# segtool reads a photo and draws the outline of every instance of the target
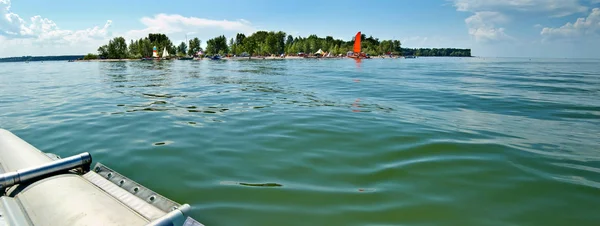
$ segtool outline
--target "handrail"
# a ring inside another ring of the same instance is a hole
[[[2,191],[8,187],[12,186],[16,184],[25,183],[38,178],[60,172],[82,167],[87,169],[91,166],[92,158],[88,151],[80,154],[61,159],[37,166],[32,167],[2,174],[0,174],[0,191]]]
[[[175,209],[161,217],[147,224],[146,226],[159,226],[180,225],[184,225],[184,224],[187,219],[186,217],[191,208],[188,204],[183,204],[183,205],[176,209]],[[192,225],[194,224],[189,224]]]

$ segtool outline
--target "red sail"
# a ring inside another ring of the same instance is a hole
[[[361,51],[361,32],[358,32],[356,35],[355,39],[354,48],[355,49],[353,49],[355,53],[360,53]]]

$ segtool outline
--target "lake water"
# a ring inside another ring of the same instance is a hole
[[[325,60],[199,61],[143,62],[58,62],[0,63],[0,127],[9,130],[43,151],[66,156],[88,151],[94,159],[175,201],[192,205],[192,216],[206,225],[599,225],[600,219],[600,60],[481,58],[419,58],[415,59]]]

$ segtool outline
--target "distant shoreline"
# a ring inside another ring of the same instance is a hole
[[[58,61],[81,62],[125,62],[142,61],[142,59],[97,59],[83,60],[81,56],[72,56],[44,56],[22,57],[18,57],[0,58],[0,63],[21,62],[31,62]],[[259,56],[250,57],[223,57],[222,60],[286,60],[309,59],[348,59],[348,57],[320,57],[322,58],[310,57],[288,56],[283,58],[279,57],[275,57],[269,56],[265,57]],[[460,58],[472,58],[478,56],[417,56],[417,58],[427,57]],[[374,56],[370,59],[379,59],[383,58],[388,59],[391,57],[387,56],[382,57],[380,56]],[[404,56],[399,56],[396,58],[404,58]],[[209,60],[211,59],[205,58],[204,60]],[[178,60],[176,59],[169,59],[172,60]],[[195,58],[194,61],[198,61]]]
[[[353,59],[348,57],[303,57],[295,56],[277,57],[267,56],[269,57],[256,56],[254,57],[224,57],[220,60],[232,60],[236,61],[253,60],[290,60],[313,59],[325,59],[329,60],[338,59]],[[75,62],[119,62],[138,61],[142,61],[142,59],[93,59],[91,60],[75,60]],[[397,57],[381,56],[374,56],[369,59],[400,59],[405,57],[403,56]],[[443,58],[471,58],[474,56],[437,56]],[[172,59],[166,59],[146,60],[149,61],[164,61],[179,60],[174,58]],[[189,61],[212,60],[209,58],[200,59],[186,60]],[[415,58],[420,58],[424,57],[431,58],[436,56],[418,56]]]
[[[74,62],[118,62],[135,61],[141,61],[141,59],[95,59],[87,60],[78,59],[73,61]]]

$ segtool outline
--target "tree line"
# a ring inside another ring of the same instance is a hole
[[[169,38],[164,34],[155,34],[151,33],[147,37],[136,40],[130,40],[130,44],[128,46],[124,37],[116,37],[110,40],[108,44],[101,46],[97,49],[98,53],[97,55],[91,53],[83,57],[85,60],[102,58],[100,59],[124,59],[131,58],[138,59],[144,57],[151,57],[153,53],[153,49],[156,45],[158,55],[162,56],[164,49],[171,55],[185,56],[186,55],[193,55],[201,50],[200,45],[201,41],[197,38],[189,40],[189,45],[184,42],[177,46],[175,46]]]
[[[444,48],[403,48],[401,53],[405,56],[440,56],[447,57],[445,56],[460,57],[471,57],[471,49]]]
[[[240,32],[229,40],[223,35],[210,39],[206,43],[205,51],[207,55],[221,54],[260,56],[287,54],[294,55],[301,53],[310,54],[320,50],[336,55],[341,54],[345,55],[348,51],[353,51],[354,38],[348,41],[333,38],[332,36],[320,37],[313,35],[306,37],[294,37],[282,31],[258,31],[248,36]],[[201,41],[197,38],[191,39],[188,43],[182,42],[176,47],[165,34],[149,34],[148,37],[130,41],[129,46],[123,37],[117,37],[109,41],[109,43],[98,48],[98,55],[92,54],[85,55],[84,59],[94,59],[98,58],[111,59],[139,58],[152,56],[153,47],[156,46],[160,57],[165,47],[169,55],[186,56],[193,56],[204,49],[200,48]],[[362,34],[361,41],[361,51],[372,56],[389,54],[400,55],[431,56],[471,56],[470,49],[441,48],[427,49],[416,49],[402,48],[400,40],[381,40]]]
[[[228,44],[225,36],[221,36],[208,40],[206,50],[207,54],[229,54],[242,55],[246,53],[249,55],[259,55],[284,54],[295,55],[299,53],[305,53],[307,54],[316,52],[320,50],[334,54],[345,54],[349,51],[353,51],[354,39],[347,41],[339,39],[335,39],[331,36],[319,37],[316,35],[311,35],[307,37],[294,37],[281,31],[276,32],[258,31],[249,36],[239,33],[230,39]],[[367,37],[362,33],[361,43],[362,51],[370,55],[393,54],[399,55],[401,52],[401,42],[398,40],[380,40],[371,36]]]
[[[14,62],[43,61],[67,61],[80,59],[84,57],[83,55],[64,55],[62,56],[30,56],[12,57],[0,58],[0,62]]]

